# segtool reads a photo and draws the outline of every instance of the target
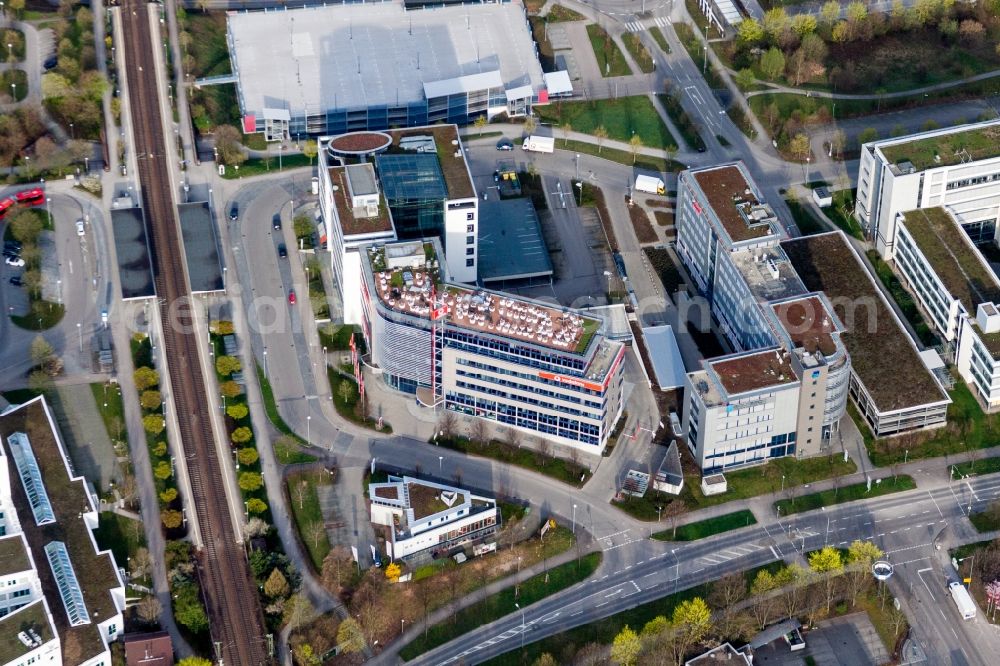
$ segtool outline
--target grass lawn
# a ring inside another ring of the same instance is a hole
[[[559,126],[569,123],[576,132],[591,134],[601,125],[607,133],[607,138],[627,143],[634,134],[640,136],[643,146],[661,149],[671,146],[676,150],[677,144],[648,97],[643,95],[596,101],[565,101],[536,108],[536,112],[542,121]]]
[[[22,329],[34,331],[44,331],[56,326],[62,319],[65,313],[65,308],[63,304],[51,302],[39,299],[31,299],[30,304],[30,313],[23,315],[11,315],[10,318],[13,323]]]
[[[335,407],[339,415],[359,425],[375,430],[379,430],[376,418],[362,413],[359,403],[360,397],[357,385],[353,377],[346,377],[332,366],[328,366],[327,372]],[[388,434],[392,434],[392,427],[384,421],[380,430]],[[349,393],[344,393],[345,389],[341,388],[345,383],[352,388]],[[365,407],[371,406],[366,403]]]
[[[586,28],[602,76],[606,77],[627,76],[633,73],[624,58],[619,48],[607,32],[601,27],[595,24],[588,24]]]
[[[653,26],[649,31],[654,40],[663,51],[663,52],[668,54],[672,52],[664,34],[659,27]]]
[[[859,240],[865,240],[864,231],[858,221],[853,215],[856,189],[836,191],[832,193],[832,206],[823,209],[824,214],[835,225],[849,235]]]
[[[735,512],[693,523],[682,525],[677,528],[675,538],[673,530],[666,530],[653,534],[653,538],[662,541],[692,541],[755,524],[757,522],[750,510],[742,510]]]
[[[783,475],[785,487],[793,487],[825,479],[854,473],[857,469],[853,460],[844,462],[842,456],[829,456],[797,460],[792,457],[779,458],[764,465],[724,473],[728,484],[728,491],[720,495],[705,496],[701,493],[700,478],[696,475],[687,478],[681,497],[692,510],[740,499],[745,499],[781,490]]]
[[[302,451],[300,447],[297,443],[289,442],[280,438],[274,442],[273,447],[276,458],[280,464],[288,465],[315,462],[317,457]]]
[[[121,440],[124,433],[124,422],[122,396],[120,386],[116,384],[107,384],[99,382],[89,384],[98,410],[101,414],[104,424],[109,436],[113,440]]]
[[[872,264],[879,279],[885,286],[909,323],[913,328],[922,342],[926,345],[931,346],[937,343],[937,338],[925,320],[910,292],[906,290],[889,265],[884,262],[875,250],[868,250],[865,255]]]
[[[953,465],[952,475],[956,474],[963,476],[973,474],[986,474],[1000,472],[1000,457],[994,457],[976,461],[971,461]]]
[[[866,483],[860,483],[778,501],[774,505],[781,515],[803,512],[861,499],[865,499],[913,489],[917,486],[911,476],[903,475],[893,479],[888,477],[883,479],[881,484],[873,482],[869,492]]]
[[[128,557],[133,556],[138,548],[146,546],[144,527],[142,522],[108,511],[99,513],[99,523],[94,535],[98,548],[102,550],[109,549],[113,552],[117,564],[122,567],[128,567]]]
[[[970,520],[978,532],[990,532],[1000,530],[1000,513],[989,510],[973,513],[968,516]]]
[[[400,656],[407,661],[483,625],[510,614],[518,602],[523,608],[586,579],[594,572],[601,562],[601,553],[589,553],[576,561],[566,563],[528,579],[518,586],[516,595],[513,586],[461,610],[450,619],[433,626],[423,635],[409,644],[401,650]]]
[[[279,170],[279,161],[277,155],[270,158],[254,158],[248,159],[237,168],[230,166],[226,166],[226,172],[223,177],[227,179],[234,179],[259,175]],[[310,166],[313,161],[301,154],[285,154],[281,160],[281,170]]]
[[[575,11],[558,4],[551,6],[547,15],[547,19],[550,23],[570,21],[580,21],[585,20],[584,16]]]
[[[340,325],[329,323],[318,326],[318,334],[321,346],[325,347],[329,350],[348,350],[350,347],[350,340],[353,334],[355,338],[355,343],[359,348],[359,353],[363,353],[364,340],[358,327],[349,325]]]
[[[286,480],[289,506],[291,507],[299,535],[309,555],[311,561],[316,571],[321,570],[323,560],[331,548],[324,526],[324,520],[321,512],[317,488],[332,485],[331,476],[322,470],[289,474]]]
[[[828,229],[818,221],[810,209],[795,199],[786,198],[785,201],[799,230],[801,231],[803,235],[808,235],[828,231]]]
[[[556,149],[581,153],[623,164],[639,168],[667,173],[673,172],[677,173],[684,169],[684,165],[676,161],[658,157],[639,154],[634,157],[630,151],[606,147],[600,147],[595,144],[573,140],[556,142]]]
[[[301,444],[305,444],[305,441],[292,430],[280,415],[270,384],[261,367],[257,366],[256,368],[266,414],[271,422],[277,430],[296,439]]]
[[[691,149],[702,150],[706,148],[704,141],[700,135],[697,127],[690,117],[684,110],[676,93],[665,93],[657,96],[669,116],[681,133],[684,140]]]
[[[448,439],[440,438],[436,441],[440,446],[468,454],[487,458],[529,469],[576,487],[580,487],[589,475],[587,468],[573,461],[544,455],[529,448],[515,446],[495,440],[487,444],[475,443],[463,436]],[[581,482],[581,476],[587,477]]]
[[[626,48],[637,65],[643,73],[651,73],[655,68],[654,62],[649,52],[642,43],[638,33],[627,32],[622,34],[622,40]]]
[[[28,95],[27,75],[25,71],[20,69],[8,69],[0,73],[0,90],[5,96],[11,88],[11,84],[15,85],[14,92],[16,96],[14,102],[21,102]]]

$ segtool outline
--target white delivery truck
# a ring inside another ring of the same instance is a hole
[[[949,585],[949,590],[956,606],[963,619],[967,620],[975,618],[977,614],[977,608],[968,591],[962,583],[952,581]]]
[[[553,137],[547,137],[532,135],[523,140],[522,149],[526,151],[531,151],[547,153],[554,153],[555,142]]]
[[[662,179],[655,177],[643,175],[637,175],[635,183],[635,187],[636,191],[661,195],[665,194],[665,184]]]

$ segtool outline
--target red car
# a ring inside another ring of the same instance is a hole
[[[0,201],[0,220],[4,217],[9,209],[14,206],[15,200],[10,197],[6,197]]]
[[[295,305],[296,303],[296,297],[295,292],[294,290],[290,290],[288,294],[288,301],[290,305]]]
[[[15,193],[15,198],[18,203],[22,205],[34,206],[43,204],[45,201],[45,193],[43,188],[34,188],[30,190],[25,190]]]

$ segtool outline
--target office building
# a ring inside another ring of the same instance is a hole
[[[229,12],[227,34],[233,74],[223,80],[235,80],[244,132],[263,132],[267,140],[278,141],[292,137],[448,123],[466,124],[481,116],[492,117],[502,113],[512,117],[528,114],[534,104],[547,102],[549,93],[522,3],[513,2],[407,9],[402,1],[350,3],[249,12]]]
[[[468,288],[451,280],[437,239],[369,245],[361,253],[362,329],[371,355],[366,361],[378,368],[384,383],[397,390],[415,395],[424,405],[435,405],[488,420],[593,454],[601,452],[622,410],[623,363],[625,346],[602,335],[603,320],[591,315],[483,289]]]
[[[93,532],[99,523],[96,503],[83,478],[73,474],[54,419],[43,397],[37,397],[22,405],[9,408],[0,416],[0,589],[0,666],[50,664],[72,666],[106,666],[112,663],[110,646],[123,632],[124,583],[110,551],[98,551]]]
[[[371,522],[388,528],[389,537],[386,541],[387,554],[390,558],[410,561],[450,555],[453,550],[465,546],[480,543],[494,535],[500,529],[501,517],[495,499],[476,495],[468,490],[407,476],[389,476],[387,483],[369,483]]]
[[[859,167],[857,196],[854,213],[882,257],[887,260],[893,258],[898,214],[916,209],[944,207],[953,215],[975,243],[996,243],[997,220],[1000,215],[1000,119],[930,131],[913,135],[870,142],[862,146]]]

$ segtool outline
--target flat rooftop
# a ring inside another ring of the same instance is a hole
[[[377,214],[369,217],[364,209],[353,209],[348,198],[349,194],[348,183],[345,167],[337,166],[328,169],[331,182],[337,189],[333,192],[333,196],[341,229],[345,239],[354,236],[392,232],[393,226],[390,213],[384,199],[381,195]]]
[[[745,212],[760,203],[754,193],[754,189],[741,170],[736,164],[694,171],[692,175],[733,243],[765,237],[773,233],[772,224],[765,222],[749,224]]]
[[[328,110],[402,106],[425,99],[424,85],[490,72],[507,89],[528,85],[538,92],[543,86],[543,75],[520,2],[405,10],[402,0],[388,2],[343,4],[298,9],[229,13],[228,23],[233,69],[238,75],[244,112],[260,114],[265,108],[287,109],[293,115],[322,113]]]
[[[851,359],[852,371],[861,380],[880,412],[886,412],[916,407],[921,405],[949,401],[948,397],[921,360],[913,342],[895,318],[867,271],[839,231],[783,241],[782,246],[807,288],[824,292],[834,305],[834,312],[845,327],[842,339]]]
[[[536,211],[529,198],[519,198],[502,200],[494,196],[479,203],[479,260],[478,273],[481,281],[489,282],[547,277],[553,275],[553,268]]]
[[[414,137],[429,136],[433,137],[441,171],[449,199],[475,198],[476,194],[464,155],[464,150],[458,132],[457,126],[453,124],[445,124],[398,130],[389,131],[392,141],[390,151],[402,151],[401,140],[413,140]],[[472,9],[476,10],[480,7],[489,5],[477,5]]]
[[[44,602],[40,599],[1,618],[0,619],[0,663],[6,664],[14,662],[35,649],[24,645],[17,637],[18,633],[30,629],[37,633],[43,644],[52,640],[54,636],[50,624],[46,615]]]
[[[155,289],[151,258],[142,209],[137,207],[111,209],[111,215],[118,271],[123,299],[145,298],[155,296]]]
[[[763,351],[721,358],[716,360],[707,361],[707,365],[716,376],[727,393],[733,395],[799,382],[790,363],[790,356],[783,351],[771,349]]]
[[[191,291],[197,293],[220,291],[224,289],[223,271],[215,225],[207,202],[194,202],[178,205],[178,210]]]
[[[25,546],[20,534],[12,534],[0,539],[0,576],[4,576],[16,573],[27,571],[32,568]]]
[[[754,297],[761,301],[768,302],[805,294],[807,291],[784,252],[777,245],[765,248],[756,248],[752,251],[729,252],[729,257],[743,277]]]
[[[898,139],[889,139],[876,144],[888,163],[898,166],[902,163],[909,162],[916,172],[940,166],[950,166],[970,161],[987,159],[1000,156],[1000,121],[995,120],[985,122],[932,131]]]
[[[119,613],[109,590],[122,587],[111,554],[97,552],[89,529],[79,514],[92,509],[83,478],[70,478],[64,457],[65,452],[54,430],[42,398],[37,398],[0,417],[0,443],[6,455],[11,455],[7,437],[16,432],[26,433],[38,464],[44,486],[56,518],[56,522],[39,526],[31,518],[31,508],[21,483],[11,483],[12,497],[41,582],[42,590],[51,609],[56,629],[60,636],[64,663],[81,663],[105,650],[98,623]],[[71,626],[61,600],[60,593],[43,547],[51,541],[62,541],[65,545],[91,619],[91,624]]]
[[[832,356],[838,349],[832,333],[840,329],[823,301],[815,295],[806,298],[783,302],[770,306],[780,324],[797,349],[801,348],[810,353],[820,352],[824,356]]]
[[[914,239],[919,249],[952,296],[960,300],[969,315],[975,316],[978,305],[983,302],[1000,303],[1000,284],[992,270],[987,266],[980,253],[974,246],[966,233],[943,207],[911,210],[904,213],[904,225]]]

